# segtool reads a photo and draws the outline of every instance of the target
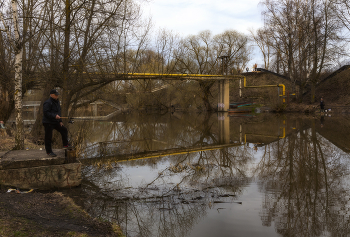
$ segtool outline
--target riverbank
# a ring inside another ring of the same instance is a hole
[[[318,102],[316,103],[311,104],[299,103],[290,103],[281,105],[271,109],[273,112],[286,113],[295,113],[306,114],[304,113],[311,114],[318,114],[320,111],[320,107]],[[325,106],[326,110],[331,113],[335,114],[339,114],[350,113],[350,105],[347,105],[335,103],[330,103]]]
[[[7,189],[1,188],[0,193],[0,236],[50,236],[75,236],[79,237],[88,236],[123,236],[123,235],[118,225],[99,219],[94,219],[72,201],[69,197],[65,197],[62,193],[57,192],[49,193],[32,192],[26,193],[7,192]]]
[[[96,236],[123,236],[123,235],[117,224],[106,221],[93,218],[80,207],[75,204],[69,197],[66,197],[60,192],[43,193],[35,191],[29,193],[7,192],[9,188],[1,187],[0,190],[0,236],[53,236],[57,237],[66,236],[75,236],[79,237]],[[3,133],[0,139],[0,153],[11,150],[15,144],[15,138]],[[25,139],[25,148],[37,150],[44,147],[33,143],[29,139]]]

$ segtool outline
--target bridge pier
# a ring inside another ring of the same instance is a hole
[[[218,118],[219,136],[219,143],[222,144],[229,144],[230,142],[230,119],[228,116],[228,112],[221,112],[219,113],[218,114]]]
[[[230,119],[228,115],[228,112],[219,112],[218,115],[219,138],[219,143],[222,144],[230,144]],[[229,166],[228,152],[228,148],[223,148],[221,149],[220,150],[220,164],[226,167]]]
[[[38,106],[34,106],[33,108],[34,116],[34,120],[36,120],[37,116],[37,112],[38,112],[36,107]]]
[[[97,116],[98,112],[98,107],[96,106],[98,106],[96,102],[91,104],[93,105],[93,116]]]
[[[218,112],[227,112],[229,109],[229,102],[230,104],[229,97],[229,81],[228,79],[218,80],[218,87],[219,91],[218,96]]]

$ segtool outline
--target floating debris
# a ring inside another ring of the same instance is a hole
[[[29,193],[33,191],[35,190],[33,189],[31,189],[27,191],[21,191],[18,189],[8,189],[7,193],[14,192],[20,194]]]

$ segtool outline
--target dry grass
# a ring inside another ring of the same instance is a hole
[[[4,129],[0,129],[0,131],[3,131],[0,134],[0,151],[8,151],[14,148],[15,146],[15,140],[14,136],[10,136],[6,133]],[[29,150],[34,149],[40,149],[40,148],[44,149],[44,147],[42,144],[41,146],[33,143],[30,139],[26,138],[25,138],[24,142],[24,146],[26,150],[28,148]],[[28,135],[25,136],[28,137]],[[12,134],[14,134],[13,132]]]
[[[73,237],[106,236],[124,236],[120,229],[116,224],[93,218],[89,215],[80,207],[75,204],[72,200],[57,192],[53,193],[43,193],[33,192],[27,195],[20,195],[6,192],[5,190],[0,190],[0,236],[33,236],[44,237],[48,236],[57,237],[75,236]]]

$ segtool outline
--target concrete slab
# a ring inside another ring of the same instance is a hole
[[[38,189],[45,190],[55,188],[68,188],[77,186],[81,184],[81,164],[82,163],[78,162],[73,163],[58,165],[43,166],[37,167],[14,169],[6,169],[0,170],[0,185],[10,186],[22,189]]]
[[[18,150],[0,153],[0,170],[5,169],[11,169],[26,168],[44,166],[56,165],[60,165],[65,163],[65,151],[62,149],[54,149],[53,152],[57,154],[57,157],[51,157],[47,155],[45,151],[35,150]]]

